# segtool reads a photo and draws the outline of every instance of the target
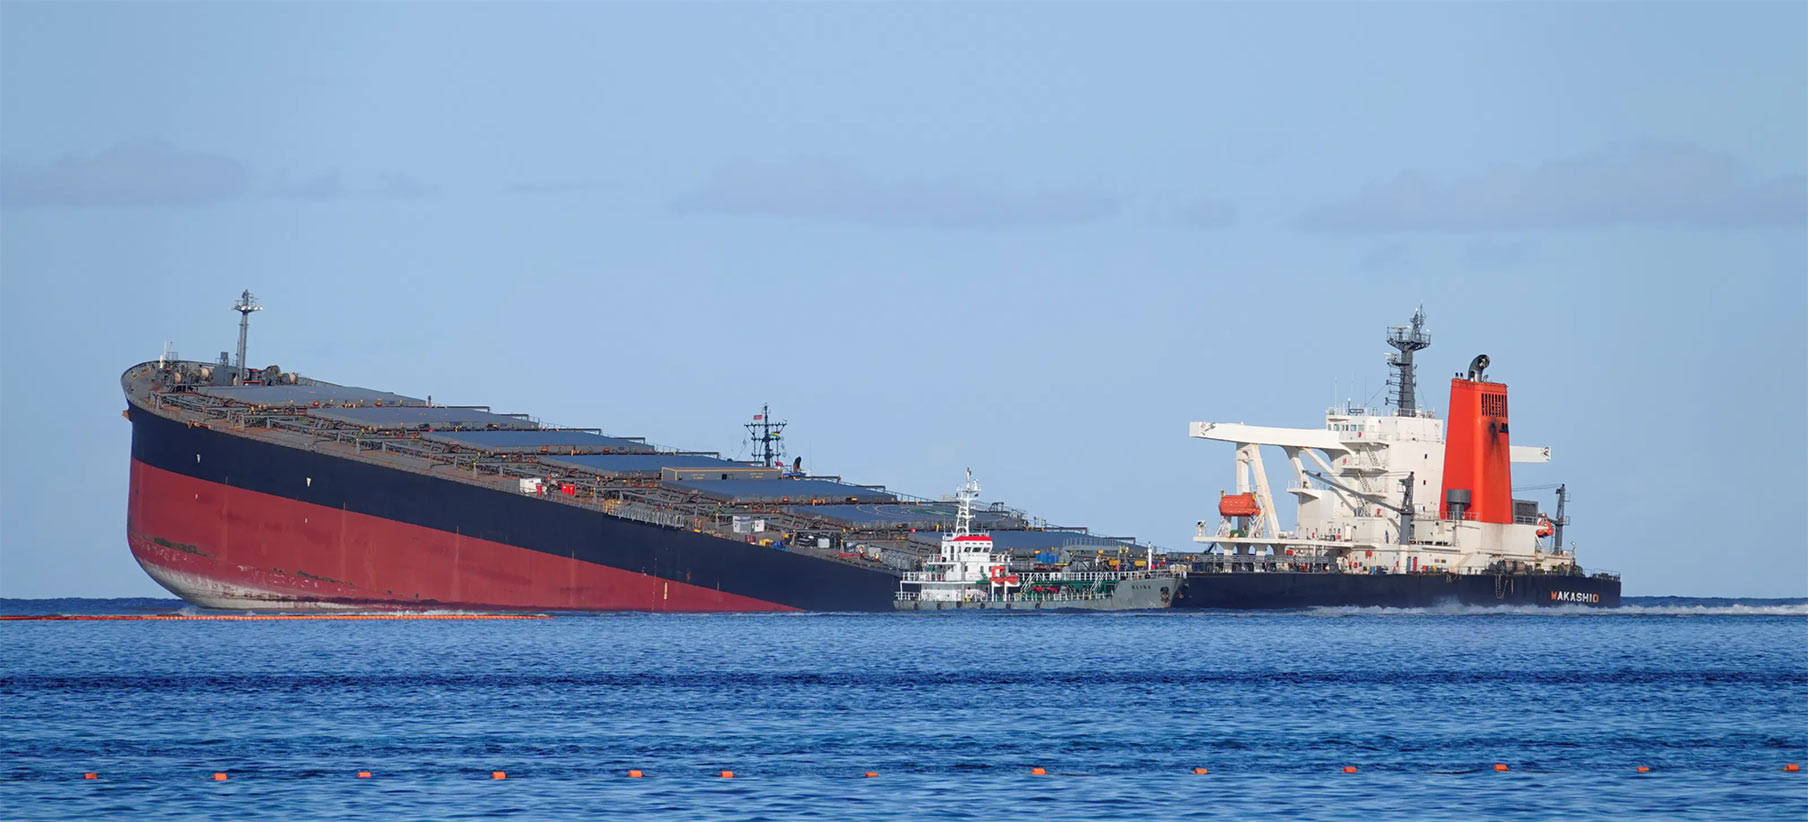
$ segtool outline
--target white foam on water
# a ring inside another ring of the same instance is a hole
[[[1808,617],[1808,602],[1769,604],[1663,605],[1627,605],[1611,608],[1574,605],[1552,606],[1491,606],[1457,605],[1420,608],[1359,607],[1355,606],[1310,608],[1300,613],[1310,616],[1339,617],[1362,616],[1490,615],[1557,616],[1665,616],[1688,617],[1711,616],[1783,616]]]

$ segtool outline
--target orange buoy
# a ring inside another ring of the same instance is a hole
[[[720,778],[728,779],[732,779],[735,775],[732,770],[724,770],[720,771]]]
[[[82,775],[85,780],[95,780],[99,778],[97,773],[91,772],[87,772]]]
[[[500,770],[491,772],[491,778],[494,780],[502,780],[508,778],[505,772]]]
[[[1493,765],[1493,769],[1498,772],[1504,772],[1509,770],[1509,766],[1505,764],[1501,763],[1497,763]]]
[[[1192,770],[1193,773],[1197,775],[1204,775],[1209,773],[1208,769],[1204,767],[1194,767]]]
[[[628,778],[643,778],[644,775],[642,771],[636,769],[634,770],[629,770],[627,774]]]
[[[1357,766],[1344,766],[1341,772],[1348,774],[1357,773],[1358,771]]]
[[[1046,775],[1046,770],[1042,767],[1033,767],[1031,770],[1031,774],[1040,776],[1042,775]]]
[[[1636,772],[1643,773],[1650,772],[1650,767],[1641,765],[1636,767]]]
[[[1794,763],[1788,763],[1784,765],[1782,770],[1786,772],[1799,772],[1800,768],[1798,764]]]
[[[874,771],[866,771],[864,774],[864,778],[876,778],[878,775],[878,773]]]
[[[228,775],[224,772],[215,772],[212,776],[213,781],[225,781],[228,779]]]
[[[368,771],[360,771],[356,773],[356,778],[361,779],[366,779],[371,778],[371,773]]]

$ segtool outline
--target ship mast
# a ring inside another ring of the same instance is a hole
[[[750,433],[750,439],[762,460],[762,466],[768,468],[778,466],[783,454],[781,439],[782,431],[788,422],[783,421],[774,421],[767,405],[763,404],[760,412],[754,416],[754,421],[745,425]]]
[[[980,492],[980,486],[974,478],[969,467],[966,472],[966,480],[958,489],[956,495],[958,507],[953,536],[969,536],[972,532],[971,526],[973,517],[972,510],[972,504]]]
[[[231,309],[241,313],[237,350],[236,371],[242,382],[248,375],[246,368],[246,355],[248,331],[248,321],[250,313],[261,310],[262,306],[257,303],[255,297],[246,289]]]
[[[1395,389],[1394,403],[1396,407],[1396,416],[1408,417],[1417,416],[1415,391],[1416,387],[1414,357],[1415,352],[1427,348],[1431,343],[1429,334],[1426,329],[1422,305],[1414,314],[1409,326],[1392,326],[1388,328],[1386,343],[1398,351],[1387,357],[1388,365],[1397,371],[1391,378],[1390,383]]]

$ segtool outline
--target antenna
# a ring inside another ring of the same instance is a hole
[[[249,314],[261,310],[262,306],[256,302],[256,298],[246,289],[231,309],[241,313],[237,351],[236,370],[242,380],[249,375],[246,369],[246,356]]]
[[[1387,356],[1387,363],[1397,371],[1390,381],[1396,390],[1393,400],[1396,407],[1396,415],[1404,417],[1416,416],[1416,389],[1414,353],[1430,346],[1431,338],[1426,330],[1422,304],[1415,312],[1409,326],[1390,326],[1387,330],[1386,343],[1398,351]]]
[[[788,423],[784,421],[774,421],[767,405],[763,404],[760,413],[754,415],[754,421],[743,426],[750,431],[750,438],[761,458],[763,468],[782,467],[783,449],[781,439],[782,431]]]
[[[973,479],[970,467],[966,472],[966,480],[958,489],[956,495],[959,504],[953,536],[966,536],[971,534],[972,512],[972,503],[977,499],[980,489],[978,482]]]

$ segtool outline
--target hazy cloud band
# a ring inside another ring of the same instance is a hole
[[[23,207],[62,206],[201,206],[227,201],[244,195],[250,177],[244,165],[229,157],[179,149],[162,141],[141,139],[120,142],[92,156],[69,155],[50,165],[34,168],[0,165],[0,204]]]
[[[1638,225],[1731,228],[1801,227],[1808,224],[1808,179],[1798,174],[1756,178],[1731,159],[1691,145],[1644,145],[1620,151],[1545,163],[1529,168],[1509,164],[1475,177],[1442,184],[1423,175],[1405,174],[1391,181],[1371,184],[1350,200],[1321,207],[1304,215],[1298,222],[1303,229],[1330,232],[1429,231],[1455,232]]]

